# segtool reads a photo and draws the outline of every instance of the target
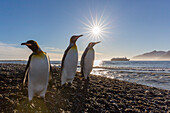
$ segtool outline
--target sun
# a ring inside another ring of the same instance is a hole
[[[85,20],[87,21],[81,21],[82,24],[83,22],[83,27],[82,27],[84,31],[83,34],[85,34],[88,38],[89,36],[90,40],[96,41],[99,40],[103,39],[108,36],[106,35],[110,32],[108,31],[110,28],[109,26],[110,24],[107,20],[103,15],[105,14],[103,13],[98,17],[96,13],[94,17],[91,12],[89,18],[85,17]]]
[[[93,34],[98,35],[99,35],[101,30],[99,26],[94,26],[92,29]]]

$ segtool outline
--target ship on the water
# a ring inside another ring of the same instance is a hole
[[[126,58],[126,57],[122,58],[112,58],[111,61],[128,61],[131,60]]]

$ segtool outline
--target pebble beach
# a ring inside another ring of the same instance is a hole
[[[47,88],[46,96],[45,100],[39,99],[41,98],[36,97],[30,102],[28,101],[27,86],[22,90],[22,79],[24,75],[24,72],[26,65],[22,64],[0,64],[0,112],[17,112],[21,113],[26,112],[43,112],[48,113],[46,112],[52,113],[56,112],[57,113],[61,112],[82,113],[86,112],[93,113],[127,113],[132,112],[139,113],[146,112],[154,113],[152,112],[161,113],[166,113],[170,112],[170,90],[165,90],[153,87],[151,87],[134,83],[127,82],[100,76],[90,75],[90,81],[85,81],[80,78],[80,73],[77,73],[75,78],[71,87],[60,87],[60,69],[56,67],[52,67],[52,78],[49,83],[48,90]]]

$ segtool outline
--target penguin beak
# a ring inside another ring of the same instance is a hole
[[[78,38],[77,39],[83,36],[84,35],[80,35],[76,37]]]
[[[21,45],[33,46],[31,45],[33,44],[27,43],[21,43]]]
[[[82,35],[77,36],[80,37],[84,35]]]
[[[97,41],[99,42],[95,42],[95,44],[101,43],[101,41]]]

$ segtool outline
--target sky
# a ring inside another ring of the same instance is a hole
[[[27,60],[32,51],[26,47],[21,45],[22,42],[26,42],[28,40],[33,40],[37,41],[43,51],[47,52],[52,60],[61,60],[65,50],[69,44],[70,37],[73,35],[78,35],[83,34],[84,36],[77,40],[77,45],[80,59],[82,54],[89,42],[94,41],[100,41],[102,42],[94,47],[96,54],[96,60],[108,60],[114,57],[125,57],[131,58],[137,55],[155,50],[159,50],[166,51],[170,50],[170,6],[169,8],[170,0],[101,0],[0,0],[0,60],[11,60],[15,59],[20,60]],[[90,37],[85,28],[94,20],[95,22],[100,20],[100,18],[103,23],[104,28],[106,28],[101,37]]]

